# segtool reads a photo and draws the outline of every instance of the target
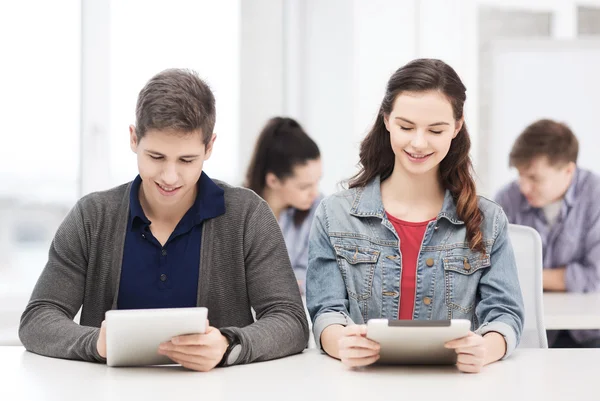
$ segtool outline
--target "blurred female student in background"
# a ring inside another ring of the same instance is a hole
[[[316,211],[310,239],[306,302],[312,319],[316,344],[328,354],[351,366],[369,365],[379,358],[379,344],[367,338],[365,322],[374,318],[420,320],[466,319],[472,322],[469,336],[448,342],[445,346],[456,351],[458,370],[477,373],[486,365],[509,355],[519,342],[523,326],[524,309],[514,255],[507,233],[508,219],[498,204],[477,196],[469,153],[470,141],[463,115],[466,89],[454,70],[441,60],[421,59],[412,62],[396,71],[390,79],[375,124],[361,144],[360,155],[361,170],[350,182],[349,189],[325,198]]]
[[[306,133],[298,122],[291,118],[275,117],[268,121],[259,136],[247,171],[245,185],[267,201],[281,227],[291,261],[301,292],[304,293],[305,281],[308,257],[308,239],[314,213],[322,197],[319,192],[319,184],[322,174],[322,165],[318,146]]]

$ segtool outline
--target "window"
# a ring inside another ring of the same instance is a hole
[[[2,118],[0,156],[0,269],[2,275],[0,282],[0,344],[18,344],[17,330],[18,323],[35,283],[47,260],[48,248],[58,226],[77,198],[77,184],[79,159],[80,39],[80,5],[78,1],[62,0],[49,2],[42,0],[0,2],[0,53],[3,61],[0,66],[0,111]]]

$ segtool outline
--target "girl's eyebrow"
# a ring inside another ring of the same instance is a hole
[[[440,121],[440,122],[433,123],[428,126],[450,125],[449,123]],[[395,117],[395,119],[403,120],[404,121],[410,124],[416,125],[415,123],[405,118],[401,117]]]

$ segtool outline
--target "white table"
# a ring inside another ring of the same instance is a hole
[[[600,370],[600,349],[552,350],[530,349],[517,351],[511,358],[486,367],[482,373],[476,375],[459,373],[454,367],[372,367],[354,371],[315,350],[307,350],[302,354],[274,361],[216,369],[207,373],[188,371],[176,366],[137,368],[110,368],[102,364],[54,359],[40,356],[27,352],[21,347],[0,347],[0,400],[58,400],[62,401],[129,400],[194,400],[207,401],[230,400],[303,400],[369,400],[373,399],[408,400],[417,399],[450,401],[483,399],[487,401],[528,399],[549,401],[554,400],[599,400],[600,392],[597,383]]]
[[[552,292],[543,294],[545,327],[549,330],[572,329],[600,329],[600,293],[589,293],[585,294],[573,293],[554,293]]]

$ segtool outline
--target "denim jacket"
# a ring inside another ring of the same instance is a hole
[[[398,319],[402,262],[398,236],[385,213],[381,197],[380,181],[377,177],[365,187],[346,190],[328,197],[321,202],[314,219],[309,243],[309,256],[307,276],[307,306],[312,319],[315,341],[320,348],[321,332],[331,324],[361,324],[372,318]],[[469,250],[465,225],[457,216],[455,202],[447,190],[442,209],[435,220],[428,223],[418,256],[413,320],[467,319],[471,321],[471,330],[481,335],[493,331],[503,335],[507,344],[506,357],[517,347],[522,332],[524,317],[524,308],[513,251],[507,232],[507,218],[499,205],[480,196],[478,203],[484,218],[481,227],[486,251],[485,255]]]

